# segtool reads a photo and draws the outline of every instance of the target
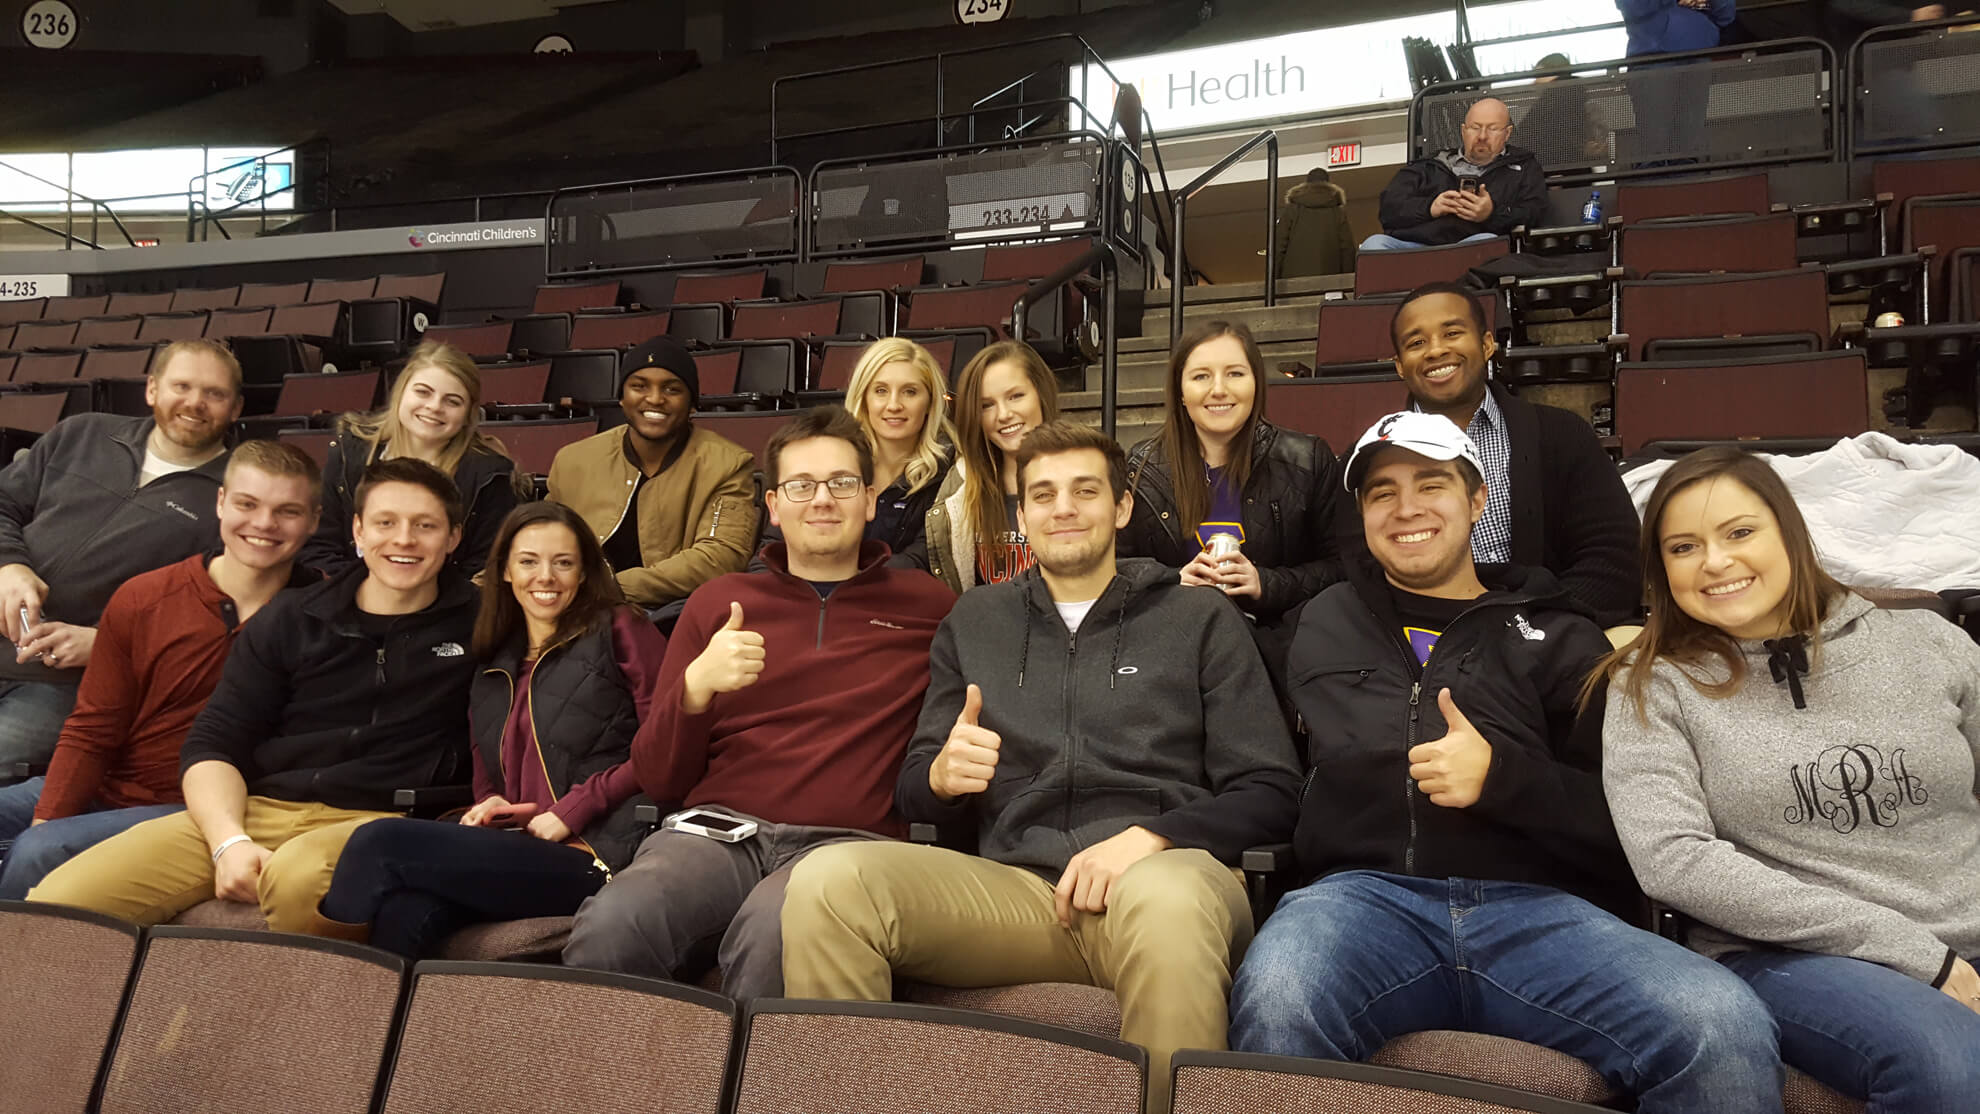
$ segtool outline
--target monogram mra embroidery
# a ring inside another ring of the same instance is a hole
[[[1854,832],[1864,821],[1885,829],[1897,824],[1902,807],[1924,805],[1929,798],[1921,780],[1908,772],[1904,748],[1896,748],[1886,757],[1877,747],[1867,744],[1850,744],[1826,748],[1814,761],[1795,765],[1788,770],[1795,800],[1783,812],[1785,822],[1797,824],[1826,820],[1839,835]]]

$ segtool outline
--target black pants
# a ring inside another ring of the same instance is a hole
[[[448,822],[407,819],[381,819],[359,826],[340,856],[332,883],[318,907],[325,918],[351,924],[370,923],[372,945],[415,960],[432,953],[449,934],[472,923],[570,915],[605,883],[606,877],[583,851],[530,836],[526,831],[470,827]]]

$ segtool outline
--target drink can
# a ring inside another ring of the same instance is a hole
[[[1902,327],[1905,323],[1905,319],[1902,313],[1895,311],[1888,311],[1877,316],[1873,325],[1878,328],[1889,328]]]
[[[1213,559],[1220,560],[1225,557],[1237,555],[1241,547],[1240,539],[1235,535],[1227,532],[1219,532],[1211,535],[1208,540],[1207,551]]]

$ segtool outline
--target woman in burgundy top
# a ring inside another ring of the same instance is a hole
[[[472,649],[483,666],[472,689],[470,715],[476,802],[457,822],[381,819],[359,828],[347,846],[319,911],[331,921],[370,925],[371,944],[412,959],[431,953],[450,932],[473,923],[571,914],[630,858],[643,833],[632,813],[641,799],[628,755],[631,739],[648,710],[666,642],[637,609],[626,605],[594,534],[562,504],[539,502],[520,506],[503,521],[491,550],[486,581]]]

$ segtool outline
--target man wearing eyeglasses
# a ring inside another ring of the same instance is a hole
[[[1381,195],[1379,210],[1384,232],[1367,238],[1361,250],[1385,250],[1451,244],[1506,235],[1517,226],[1533,226],[1545,213],[1545,181],[1540,162],[1532,151],[1510,144],[1513,126],[1506,103],[1489,96],[1472,104],[1462,128],[1462,146],[1412,161],[1399,170]]]
[[[872,448],[861,425],[842,408],[829,405],[802,414],[770,438],[763,457],[771,484],[764,503],[785,539],[764,548],[765,571],[718,576],[692,593],[669,642],[651,715],[633,740],[631,759],[642,789],[665,809],[705,808],[754,822],[754,832],[733,843],[687,830],[664,828],[646,839],[630,864],[580,908],[564,958],[566,964],[665,978],[693,978],[711,959],[720,961],[724,993],[739,999],[782,994],[780,910],[790,869],[805,853],[829,843],[903,836],[907,828],[894,809],[894,786],[929,683],[929,646],[955,599],[941,583],[920,570],[889,568],[887,545],[862,539],[875,510]]]

